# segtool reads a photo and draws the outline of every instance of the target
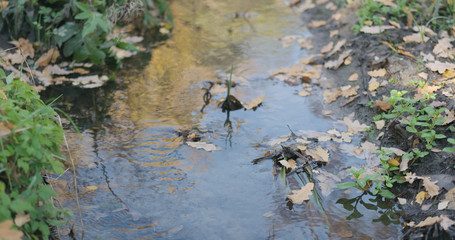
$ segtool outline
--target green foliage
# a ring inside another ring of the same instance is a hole
[[[0,100],[0,126],[1,130],[0,143],[0,222],[10,219],[14,219],[18,214],[26,214],[30,215],[30,221],[20,228],[29,239],[47,239],[50,233],[49,226],[54,226],[64,223],[60,220],[71,213],[65,209],[56,209],[51,198],[57,194],[48,186],[43,184],[41,172],[47,171],[59,174],[63,172],[63,165],[57,158],[64,159],[59,150],[63,137],[63,130],[56,122],[57,115],[53,109],[42,102],[37,94],[29,85],[17,80],[12,80],[12,75],[5,76],[4,72],[0,70],[0,77],[6,81],[7,85],[0,81],[0,87],[4,92],[7,99]]]
[[[172,18],[168,6],[164,0],[136,0],[132,1],[122,0],[115,1],[109,0],[97,1],[71,0],[46,0],[42,1],[32,0],[21,0],[17,1],[11,1],[5,9],[0,12],[0,31],[7,30],[12,38],[16,39],[20,37],[28,38],[31,34],[44,51],[47,47],[56,46],[61,49],[65,57],[71,57],[77,61],[81,61],[89,59],[96,64],[100,64],[104,63],[107,57],[116,57],[111,51],[109,47],[114,46],[123,49],[128,45],[119,39],[107,39],[108,34],[112,32],[118,18],[117,16],[127,17],[129,13],[134,12],[135,13],[140,12],[145,24],[154,24],[155,27],[159,22],[158,18],[150,14],[146,6],[156,7],[163,17],[162,21],[170,21],[172,24]],[[117,18],[112,18],[113,14]]]

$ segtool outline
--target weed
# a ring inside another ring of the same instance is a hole
[[[65,223],[61,220],[72,213],[66,209],[58,209],[54,206],[52,197],[56,196],[55,191],[47,185],[43,184],[42,176],[43,170],[59,174],[63,172],[63,164],[58,160],[65,158],[60,154],[59,147],[62,143],[63,131],[56,122],[57,114],[52,108],[41,101],[38,95],[29,85],[14,79],[12,74],[7,77],[1,69],[0,74],[0,89],[4,93],[3,98],[0,102],[0,127],[1,131],[0,140],[0,222],[14,219],[19,215],[31,217],[29,221],[18,228],[30,239],[47,239],[50,233],[49,226],[57,226]]]

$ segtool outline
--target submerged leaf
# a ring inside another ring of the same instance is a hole
[[[207,143],[203,142],[187,142],[187,145],[198,149],[202,149],[206,151],[217,151],[221,150],[221,149],[212,144]]]

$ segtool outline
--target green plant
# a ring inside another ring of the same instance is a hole
[[[59,148],[62,143],[63,129],[55,122],[58,116],[52,108],[41,101],[38,94],[28,85],[15,79],[12,74],[8,76],[0,69],[0,89],[2,93],[0,103],[0,146],[1,150],[0,157],[0,222],[17,218],[21,216],[28,216],[30,220],[18,228],[30,239],[48,239],[50,232],[49,227],[63,224],[62,219],[71,214],[67,209],[59,209],[54,206],[52,198],[57,195],[52,188],[44,184],[42,175],[43,171],[53,172],[58,174],[62,173],[63,164],[58,159],[65,159],[60,153]]]
[[[78,62],[89,59],[96,64],[103,64],[108,57],[116,58],[111,49],[112,45],[120,49],[135,50],[134,46],[121,40],[120,38],[108,38],[115,24],[120,23],[121,18],[126,20],[130,17],[143,16],[144,24],[152,24],[156,27],[159,21],[152,21],[152,18],[172,22],[172,17],[165,0],[120,0],[116,1],[110,0],[97,1],[73,0],[46,0],[42,1],[34,0],[9,1],[11,2],[0,12],[0,31],[7,30],[11,38],[27,37],[31,35],[31,39],[36,39],[36,44],[40,46],[41,51],[56,46],[61,49],[64,57],[71,57]],[[147,6],[156,7],[163,16],[152,16]]]
[[[395,196],[393,193],[383,187],[383,181],[381,181],[381,174],[377,173],[369,174],[365,174],[367,170],[363,169],[358,169],[352,168],[347,170],[349,172],[354,176],[356,182],[348,182],[337,184],[337,187],[341,189],[346,189],[352,187],[356,188],[363,191],[368,191],[371,187],[375,186],[373,192],[370,193],[374,195],[378,194],[386,198],[394,198]]]

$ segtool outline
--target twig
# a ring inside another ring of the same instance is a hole
[[[73,181],[76,197],[77,208],[78,208],[80,220],[82,231],[82,240],[84,237],[84,229],[85,229],[82,216],[82,212],[80,207],[78,190],[77,186],[77,182],[75,166],[74,161],[71,154],[67,140],[65,134],[63,134],[64,141],[70,158],[73,170]],[[58,117],[60,126],[63,128],[61,119],[59,115],[57,115]]]

